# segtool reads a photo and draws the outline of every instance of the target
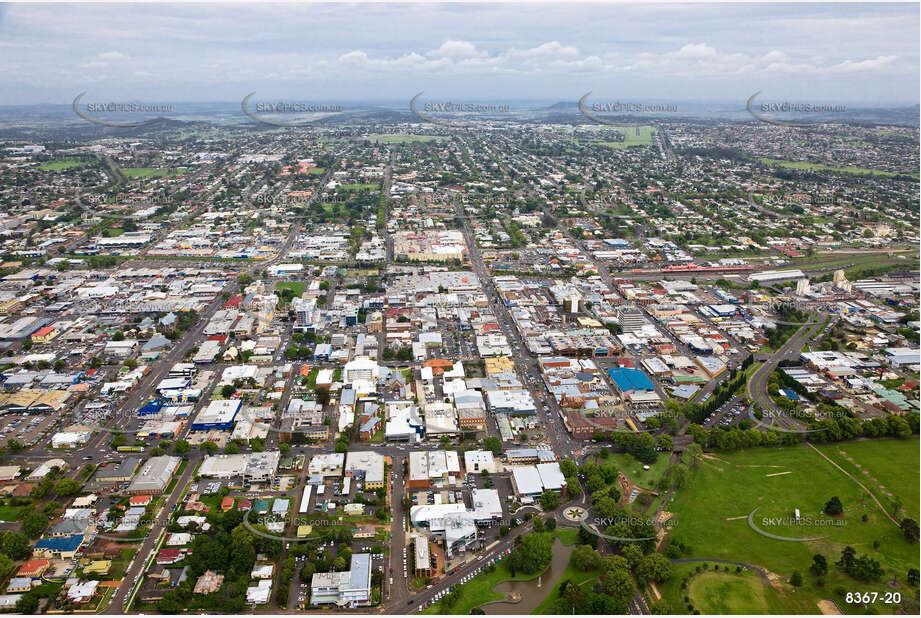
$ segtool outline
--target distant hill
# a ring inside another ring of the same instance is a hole
[[[548,107],[540,108],[536,111],[558,112],[561,111],[578,111],[578,102],[573,102],[558,102]]]

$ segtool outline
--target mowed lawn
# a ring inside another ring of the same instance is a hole
[[[597,578],[602,574],[601,570],[595,570],[586,572],[575,569],[570,563],[567,567],[546,597],[541,602],[531,613],[533,615],[546,615],[552,613],[553,605],[560,596],[560,587],[562,583],[567,580],[577,585],[582,585],[590,580]]]
[[[918,488],[921,483],[921,470],[917,464],[921,455],[921,444],[919,440],[911,438],[903,441],[887,440],[867,440],[841,443],[819,446],[821,451],[871,490],[886,508],[892,509],[893,499],[898,498],[908,515],[918,520],[920,513],[921,493]],[[892,493],[891,497],[885,494]]]
[[[762,158],[758,160],[764,164],[770,166],[777,166],[798,169],[831,171],[863,175],[892,176],[900,175],[918,177],[918,172],[908,172],[900,173],[866,168],[833,166],[824,164],[767,158]]]
[[[443,608],[441,603],[435,603],[421,612],[423,614],[440,614],[446,612],[453,615],[467,615],[474,608],[490,601],[501,600],[503,595],[494,591],[493,588],[504,581],[516,581],[534,579],[539,575],[518,573],[513,577],[505,565],[507,561],[503,559],[495,564],[495,569],[490,573],[482,573],[463,585],[463,592],[455,605],[449,608]]]
[[[781,448],[758,448],[736,453],[712,455],[699,464],[690,481],[665,508],[675,514],[669,538],[678,539],[691,549],[682,557],[707,559],[722,558],[762,567],[787,580],[795,570],[805,575],[805,584],[795,595],[815,601],[831,598],[846,611],[844,601],[834,590],[880,589],[884,583],[863,584],[831,567],[824,586],[820,587],[808,570],[815,552],[823,554],[831,566],[837,561],[844,547],[851,546],[861,555],[867,555],[879,561],[887,574],[891,572],[902,582],[902,596],[917,600],[917,593],[905,586],[905,576],[909,568],[919,568],[918,545],[908,543],[899,528],[886,518],[870,497],[851,480],[806,445]],[[907,466],[917,466],[918,446],[911,441],[885,440],[879,447]],[[825,501],[837,495],[844,505],[844,514],[837,519],[822,514]],[[824,537],[819,540],[787,541],[770,538],[750,528],[747,517],[755,508],[754,523],[760,530],[779,536],[798,539]],[[801,525],[793,522],[794,509],[800,509]],[[857,443],[841,443],[846,449]]]
[[[777,605],[776,594],[766,585],[758,574],[750,571],[738,574],[731,570],[729,573],[713,571],[699,574],[692,579],[688,589],[688,594],[695,609],[704,614],[753,614],[784,613],[785,608],[779,607],[772,613],[770,605]]]
[[[162,177],[179,175],[183,173],[181,170],[171,170],[167,168],[158,168],[146,167],[144,168],[122,168],[122,171],[127,178],[137,178],[158,177]]]
[[[613,462],[617,470],[628,476],[633,483],[643,488],[654,490],[657,483],[667,468],[669,461],[669,453],[660,453],[655,462],[651,464],[649,470],[643,470],[644,463],[627,453],[612,453],[607,459],[599,458],[595,460],[599,465],[608,462]]]
[[[76,167],[80,167],[88,164],[89,160],[84,160],[69,158],[56,161],[39,166],[39,169],[43,170],[56,171],[64,170]]]
[[[493,572],[489,573],[484,572],[462,585],[462,593],[456,604],[449,608],[444,608],[441,603],[436,603],[423,610],[421,614],[438,614],[445,613],[453,615],[467,615],[474,608],[491,601],[502,600],[504,595],[493,590],[499,584],[506,581],[522,581],[536,579],[541,573],[526,574],[518,573],[513,577],[506,566],[507,562],[504,558],[497,563]],[[551,534],[564,545],[571,546],[578,541],[578,528],[558,527]],[[554,583],[554,587],[539,607],[549,606],[558,595],[558,585],[570,572],[579,573],[568,566],[558,581]],[[558,550],[559,546],[554,539],[554,549]],[[587,576],[580,581],[586,581]]]
[[[406,134],[402,135],[394,134],[375,134],[368,137],[369,140],[381,143],[397,143],[395,144],[406,143],[440,141],[447,139],[445,136],[419,135],[410,135]]]
[[[294,291],[296,297],[300,297],[304,292],[307,285],[307,281],[287,281],[285,282],[279,282],[275,284],[275,289],[290,289]]]
[[[626,126],[622,127],[613,127],[625,135],[624,141],[603,141],[597,142],[601,145],[619,149],[627,148],[633,146],[650,146],[653,142],[654,127],[650,126],[639,126],[639,136],[637,136],[637,127]]]

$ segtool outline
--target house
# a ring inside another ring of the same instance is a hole
[[[58,334],[58,330],[53,326],[44,326],[33,333],[30,338],[34,343],[47,343],[54,339]]]
[[[256,586],[248,587],[246,597],[248,605],[263,605],[267,604],[271,593],[272,581],[271,579],[261,579]]]
[[[269,563],[267,564],[255,565],[251,572],[251,579],[272,579],[274,574],[274,564]]]
[[[194,587],[193,592],[195,594],[210,594],[216,592],[220,589],[224,578],[225,577],[214,572],[215,571],[208,570],[198,578]]]
[[[186,532],[178,532],[174,533],[170,533],[165,544],[169,547],[181,547],[190,544],[195,537],[190,533]]]
[[[7,593],[24,593],[31,590],[33,581],[32,578],[24,577],[12,577],[9,582],[6,589]]]
[[[89,575],[94,574],[103,575],[108,574],[112,565],[112,560],[95,560],[86,565],[83,571],[84,575]]]
[[[46,570],[51,566],[49,560],[31,559],[25,562],[16,573],[16,577],[40,578]]]
[[[183,553],[181,549],[173,548],[165,548],[160,550],[156,557],[156,564],[163,565],[173,564],[179,561],[183,558]]]
[[[92,580],[85,582],[74,583],[67,591],[67,598],[69,602],[76,604],[81,604],[88,603],[95,595],[100,582],[96,580]]]
[[[38,541],[33,548],[33,556],[41,558],[57,558],[63,560],[72,560],[76,555],[84,540],[83,535],[75,535],[68,537],[44,538]]]
[[[153,495],[143,495],[139,495],[131,496],[129,500],[129,506],[134,507],[145,507],[149,505],[153,499]]]
[[[48,535],[51,537],[68,537],[76,535],[82,535],[86,533],[90,523],[90,519],[78,518],[68,518],[56,523],[52,525]]]

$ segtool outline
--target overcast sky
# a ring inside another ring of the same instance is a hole
[[[594,99],[640,102],[647,100],[742,102],[757,90],[764,100],[887,104],[919,102],[919,12],[917,4],[634,5],[556,4],[459,5],[445,4],[379,5],[315,4],[208,5],[0,4],[0,104],[69,103],[83,90],[86,101],[238,101],[254,90],[260,99],[311,100],[335,102],[406,100],[423,90],[427,100],[523,100],[574,101],[590,90]]]

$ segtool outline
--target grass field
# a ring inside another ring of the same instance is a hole
[[[494,587],[505,581],[515,581],[532,579],[538,575],[518,573],[513,577],[505,565],[506,560],[502,560],[495,565],[495,569],[490,573],[482,573],[463,585],[463,593],[457,603],[446,611],[454,615],[468,615],[473,608],[488,602],[501,599],[502,595],[493,591]],[[420,613],[427,614],[438,614],[442,613],[441,603],[435,603]]]
[[[568,580],[577,585],[580,585],[601,575],[601,570],[596,570],[587,572],[579,571],[569,564],[558,580],[554,585],[552,589],[536,608],[530,613],[533,615],[545,615],[550,613],[556,600],[560,597],[560,586],[562,582]]]
[[[892,523],[861,488],[809,447],[804,445],[784,448],[764,448],[712,456],[701,463],[689,482],[665,508],[674,514],[675,524],[668,536],[689,546],[685,557],[710,559],[721,558],[759,566],[787,580],[794,570],[804,574],[804,586],[797,591],[797,598],[804,597],[815,603],[821,599],[834,599],[845,612],[849,610],[837,590],[880,590],[886,585],[882,582],[867,584],[856,581],[833,566],[846,545],[879,561],[886,573],[885,580],[894,575],[900,582],[904,602],[917,603],[917,590],[912,590],[904,583],[908,568],[919,568],[918,547],[908,542],[897,526]],[[885,440],[874,446],[864,446],[872,463],[879,459],[878,453],[887,452],[892,461],[916,467],[918,452],[917,439]],[[830,566],[823,588],[808,571],[814,553],[824,554]],[[844,515],[833,519],[822,513],[824,502],[837,495],[844,506]],[[747,516],[758,508],[753,520],[758,529],[771,534],[796,539],[822,537],[817,540],[783,541],[759,534],[748,525]],[[792,521],[794,509],[799,509],[803,519],[799,525]],[[845,451],[859,443],[841,443]],[[876,609],[885,612],[881,603]]]
[[[326,169],[321,167],[314,167],[316,168],[311,168],[308,173],[308,175],[312,175],[317,176],[323,175],[326,171]]]
[[[23,509],[22,507],[10,506],[0,506],[0,521],[11,522],[18,521],[22,513]]]
[[[355,184],[343,185],[338,189],[343,190],[354,191],[371,190],[375,190],[379,189],[379,185],[375,183],[365,183],[363,184]]]
[[[893,498],[899,498],[908,516],[919,519],[919,502],[921,502],[919,467],[905,464],[918,461],[921,456],[921,442],[911,439],[899,443],[899,457],[893,457],[891,440],[867,440],[820,446],[818,448],[826,455],[864,484],[873,493],[885,507],[891,509]],[[887,493],[893,494],[890,498]]]
[[[500,560],[495,566],[495,570],[490,573],[482,573],[463,585],[463,590],[459,601],[453,606],[449,608],[442,608],[440,603],[436,603],[423,610],[421,614],[438,614],[447,612],[452,615],[469,614],[472,609],[488,602],[502,599],[503,595],[494,591],[494,587],[505,581],[523,581],[537,578],[540,574],[526,574],[518,573],[513,577],[507,568],[505,560]],[[556,528],[552,533],[554,537],[559,538],[561,543],[568,546],[574,545],[578,538],[578,528],[565,528]],[[554,589],[548,595],[553,594],[560,581],[554,583]],[[570,572],[568,567],[564,574]]]
[[[805,162],[791,161],[767,158],[760,158],[759,161],[764,164],[770,166],[776,166],[793,168],[798,169],[832,171],[845,173],[865,175],[890,176],[906,175],[918,178],[918,172],[912,172],[898,173],[865,168],[829,166],[829,165]]]
[[[713,571],[695,576],[688,587],[688,594],[695,609],[699,610],[704,614],[765,614],[771,612],[768,597],[770,591],[758,574],[749,571],[739,574]],[[784,608],[778,608],[782,614]]]
[[[618,471],[622,472],[626,475],[637,485],[644,488],[654,490],[657,482],[668,467],[669,457],[667,453],[660,453],[655,463],[650,465],[650,470],[643,470],[644,464],[631,455],[626,453],[614,453],[609,456],[607,460],[598,458],[598,463],[602,463],[606,461],[610,461],[614,463]]]
[[[446,137],[442,136],[418,135],[384,135],[376,134],[368,136],[368,140],[383,143],[405,143],[422,142],[441,141],[447,139]]]
[[[595,142],[601,145],[617,149],[622,149],[634,146],[649,146],[653,144],[653,135],[655,131],[654,127],[650,126],[639,126],[639,136],[636,135],[636,127],[613,127],[617,130],[625,135],[625,140],[621,142],[619,141],[601,141]]]
[[[173,176],[182,174],[183,172],[179,170],[172,170],[165,168],[154,168],[147,167],[143,168],[122,168],[122,171],[127,178],[140,178]]]
[[[39,169],[43,170],[58,171],[87,165],[89,161],[71,158],[67,158],[39,166]]]
[[[294,291],[296,297],[300,297],[303,293],[307,285],[307,281],[288,281],[286,282],[279,282],[275,284],[275,289],[290,289]]]

